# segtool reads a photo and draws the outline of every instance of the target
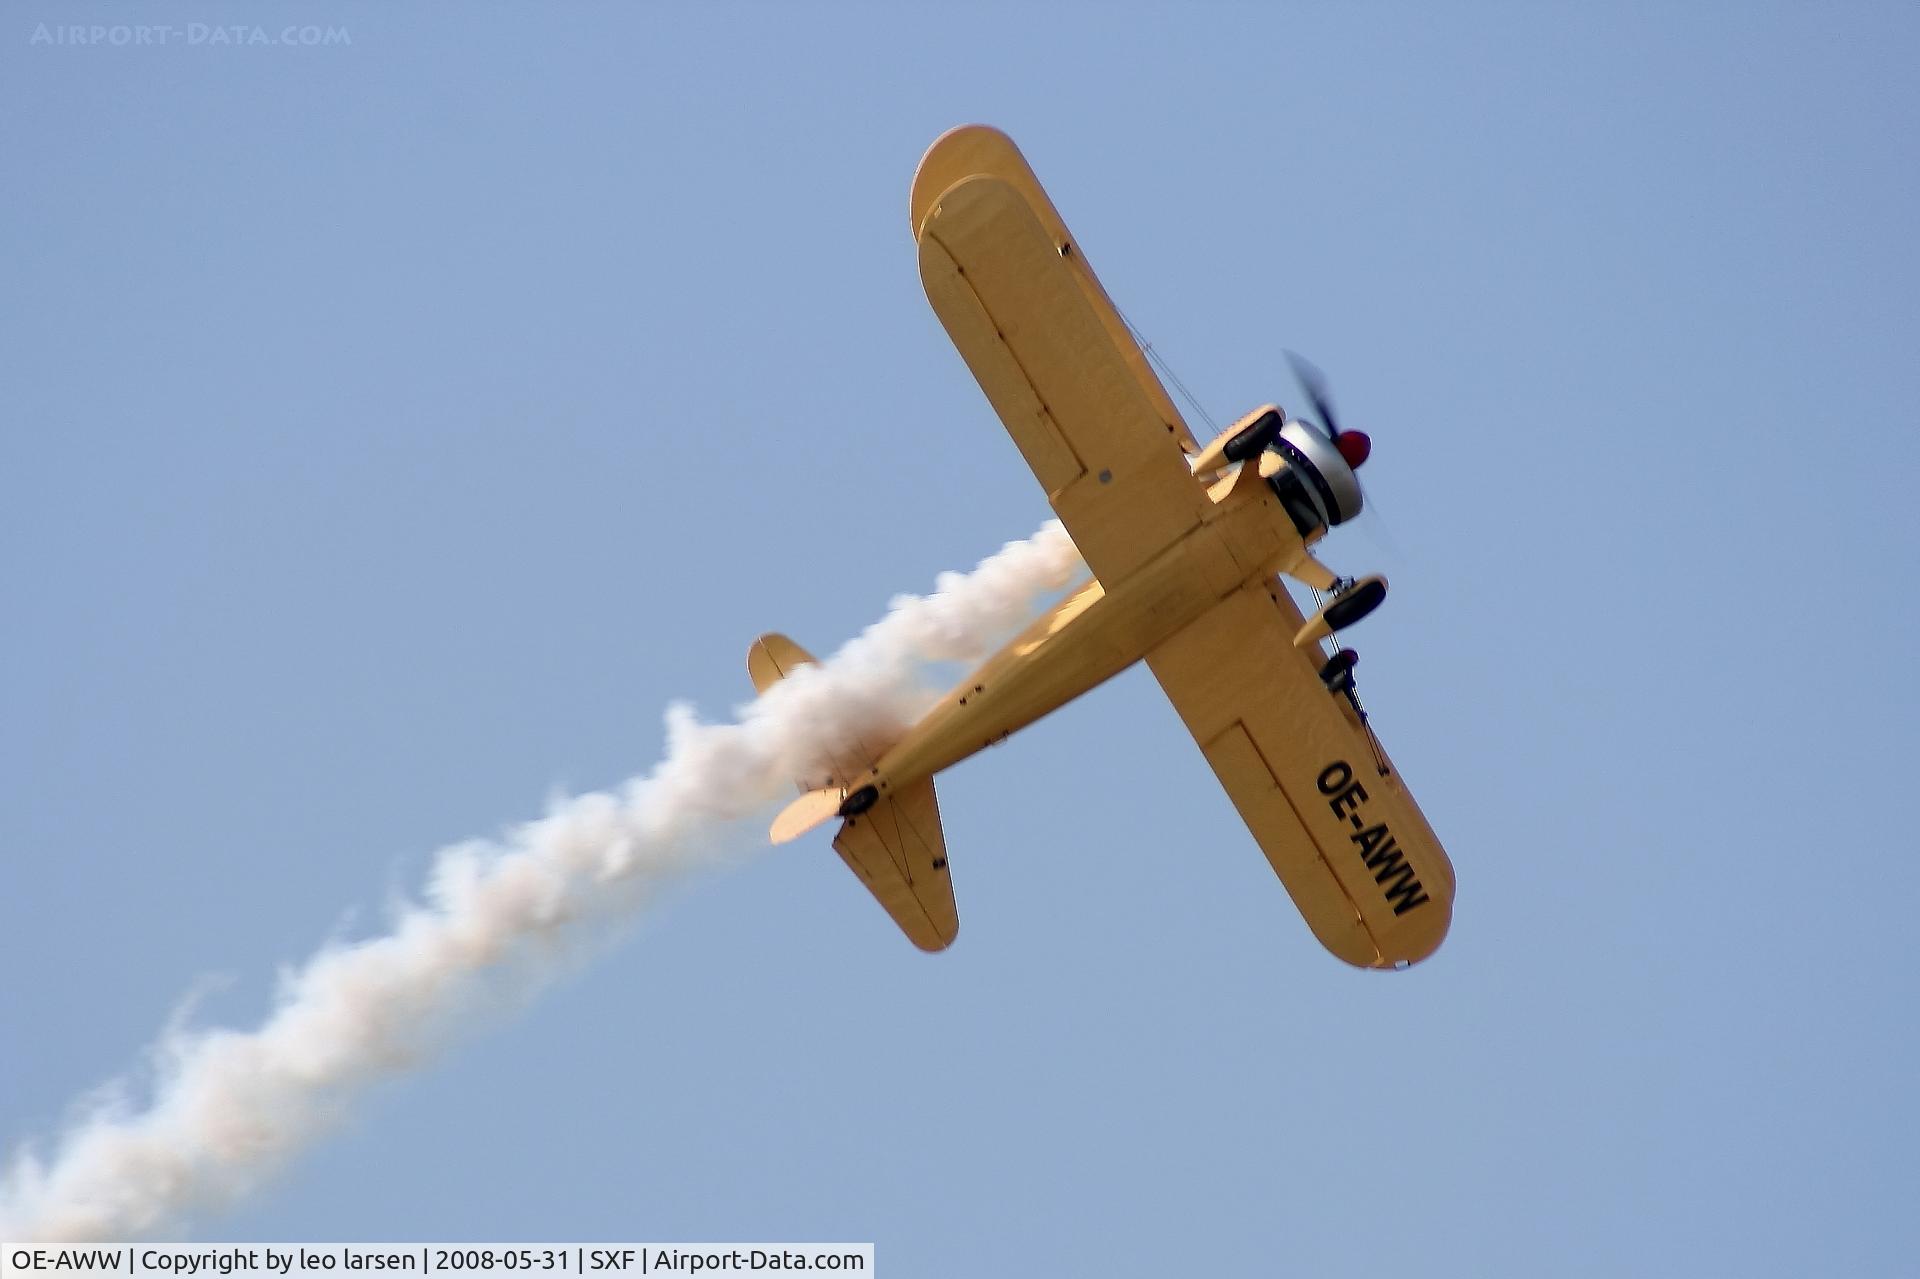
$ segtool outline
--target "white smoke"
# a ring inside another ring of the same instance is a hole
[[[680,704],[666,712],[666,752],[653,770],[614,789],[556,801],[546,815],[492,840],[450,845],[435,856],[420,900],[399,905],[385,935],[327,946],[282,977],[272,1013],[254,1030],[172,1028],[155,1048],[150,1100],[141,1108],[116,1093],[94,1103],[44,1159],[22,1150],[0,1176],[0,1240],[39,1241],[151,1238],[180,1230],[191,1215],[228,1205],[332,1126],[364,1091],[388,1076],[424,1065],[477,1015],[501,1009],[563,970],[567,959],[651,899],[663,884],[718,857],[716,834],[793,793],[793,779],[813,774],[823,753],[862,733],[876,735],[905,721],[927,702],[918,677],[924,662],[978,657],[1027,617],[1041,594],[1062,587],[1080,563],[1062,527],[1050,522],[1028,541],[1012,543],[967,574],[943,574],[931,596],[895,598],[887,615],[817,668],[805,668],[742,710],[734,724],[704,724]]]

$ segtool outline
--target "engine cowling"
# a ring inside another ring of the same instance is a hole
[[[1285,422],[1273,444],[1287,461],[1290,471],[1298,476],[1322,523],[1329,528],[1357,517],[1365,503],[1354,467],[1359,463],[1348,460],[1349,451],[1364,461],[1371,444],[1359,432],[1344,432],[1337,441],[1309,423],[1297,420]],[[1355,440],[1355,444],[1342,447],[1342,441]]]

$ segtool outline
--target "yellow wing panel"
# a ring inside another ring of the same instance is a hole
[[[998,178],[975,175],[946,190],[926,217],[920,244],[921,273],[931,304],[1039,480],[1089,566],[1109,588],[1201,522],[1208,502],[1186,463],[1177,428],[1163,418],[1090,303],[1075,273],[1019,188]]]
[[[949,189],[972,175],[1000,178],[1020,192],[1056,246],[1068,246],[1068,264],[1090,306],[1127,363],[1141,389],[1186,452],[1198,451],[1186,424],[1151,368],[1142,350],[1090,267],[1040,182],[1011,138],[998,129],[979,124],[956,127],[938,138],[923,157],[913,180],[910,198],[910,224],[917,239],[936,202]]]
[[[1292,646],[1302,618],[1278,582],[1249,584],[1145,657],[1315,935],[1336,956],[1361,967],[1391,967],[1424,959],[1440,945],[1450,925],[1454,883],[1451,862],[1400,778],[1345,699],[1329,693],[1318,678],[1319,649]]]
[[[1084,473],[1085,468],[1057,427],[1013,353],[965,279],[959,267],[938,242],[930,238],[921,242],[920,265],[924,285],[938,315],[1050,500]]]

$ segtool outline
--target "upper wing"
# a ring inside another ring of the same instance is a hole
[[[1140,388],[1187,454],[1199,451],[1184,420],[1148,364],[1147,358],[1092,270],[1033,171],[1010,137],[991,126],[974,124],[956,127],[934,141],[915,172],[910,195],[910,224],[916,239],[941,196],[955,184],[976,174],[997,177],[1018,189],[1054,244],[1071,250],[1063,255],[1089,305],[1132,372]]]
[[[1450,860],[1388,759],[1345,698],[1328,693],[1318,675],[1319,648],[1297,649],[1291,644],[1302,617],[1277,580],[1244,586],[1145,657],[1317,938],[1336,956],[1360,967],[1393,967],[1423,959],[1439,946],[1449,928],[1455,880]]]
[[[932,203],[920,228],[920,270],[932,306],[1017,444],[1089,566],[1109,588],[1201,522],[1208,502],[1185,461],[1186,429],[1143,383],[1138,345],[1102,317],[1112,310],[1089,272],[1074,264],[1071,243],[1052,234],[1019,185],[997,176],[975,174],[951,185]]]

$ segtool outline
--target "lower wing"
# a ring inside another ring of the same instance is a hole
[[[1319,676],[1320,647],[1295,648],[1301,615],[1276,579],[1242,588],[1148,654],[1146,660],[1315,935],[1335,956],[1362,968],[1399,967],[1428,957],[1446,937],[1451,917],[1455,875],[1446,853],[1380,746],[1346,697],[1329,691]]]

